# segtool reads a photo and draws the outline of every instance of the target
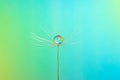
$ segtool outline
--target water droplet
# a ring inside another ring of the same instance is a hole
[[[64,38],[60,35],[56,35],[53,39],[53,43],[57,46],[59,46],[64,42]]]

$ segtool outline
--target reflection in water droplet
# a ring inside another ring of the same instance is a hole
[[[59,46],[64,42],[64,38],[60,35],[56,35],[53,39],[53,43],[57,46]]]

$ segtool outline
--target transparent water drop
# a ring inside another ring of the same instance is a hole
[[[59,46],[64,42],[64,38],[60,35],[56,35],[53,39],[53,43],[57,46]]]

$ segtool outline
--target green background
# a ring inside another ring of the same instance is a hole
[[[60,79],[63,80],[120,80],[119,73],[120,75],[120,16],[120,1],[118,0],[68,0],[70,1],[64,0],[0,0],[0,80],[56,80],[57,73],[56,56],[57,49],[55,46],[51,46],[46,43],[41,43],[33,39],[31,33],[34,33],[39,36],[48,40],[52,40],[55,35],[59,34],[63,36],[65,40],[64,44],[60,48]],[[34,43],[40,45],[44,46],[39,46],[33,45]],[[51,37],[49,39],[48,33]]]

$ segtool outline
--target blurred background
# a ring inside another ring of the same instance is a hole
[[[41,43],[31,38],[31,32],[39,36],[48,40],[52,40],[55,35],[59,34],[63,36],[65,40],[64,44],[60,48],[60,80],[120,80],[120,35],[120,1],[118,0],[61,0],[0,0],[0,80],[56,80],[57,76],[57,65],[56,56],[57,48],[52,46],[52,47],[47,44],[49,43]],[[45,46],[37,46],[32,44],[41,44]]]

